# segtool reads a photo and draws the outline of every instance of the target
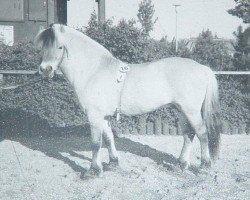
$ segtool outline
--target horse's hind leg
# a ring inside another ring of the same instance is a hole
[[[195,135],[195,133],[193,129],[190,125],[190,124],[184,116],[181,116],[180,119],[182,125],[182,129],[183,133],[184,141],[181,153],[179,157],[179,161],[181,169],[184,170],[188,168],[190,164],[190,152],[192,147],[192,143]]]
[[[105,119],[104,126],[104,130],[103,134],[105,142],[107,146],[109,153],[110,165],[114,165],[114,166],[118,165],[118,154],[115,146],[114,137],[111,127],[109,124],[110,123],[106,120]]]
[[[211,167],[211,163],[209,151],[208,140],[208,135],[207,130],[205,124],[202,119],[201,114],[200,112],[197,112],[193,113],[186,113],[187,116],[191,124],[195,131],[200,142],[201,152],[201,167]]]

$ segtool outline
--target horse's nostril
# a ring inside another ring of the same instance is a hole
[[[48,66],[47,69],[48,72],[51,72],[53,68],[51,67],[53,66]]]
[[[40,65],[40,72],[47,75],[51,73],[53,69],[52,66],[42,67]]]

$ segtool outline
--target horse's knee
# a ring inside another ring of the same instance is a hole
[[[197,136],[201,143],[208,143],[208,135],[205,127],[203,128],[199,131],[197,131]]]
[[[94,126],[92,126],[91,129],[91,138],[93,143],[98,143],[102,141],[102,129],[98,127]]]
[[[104,130],[103,136],[105,144],[106,144],[109,151],[110,162],[118,163],[118,155],[115,145],[114,137],[111,129],[107,130]]]
[[[113,134],[104,130],[103,134],[103,138],[105,142],[108,146],[111,144],[114,139],[113,140],[113,135],[110,134]]]
[[[195,126],[195,131],[197,136],[201,143],[202,142],[208,142],[208,138],[206,126],[205,127],[204,123],[201,123]]]
[[[92,141],[92,146],[91,144],[92,151],[96,151],[100,150],[101,146],[102,146],[101,142]]]
[[[184,143],[185,144],[192,144],[195,134],[196,133],[185,133],[184,135],[183,133]]]

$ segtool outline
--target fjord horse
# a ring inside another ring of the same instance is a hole
[[[118,154],[115,145],[112,131],[106,116],[111,116],[115,114],[118,109],[122,113],[129,116],[142,114],[155,110],[163,105],[171,103],[176,105],[185,115],[192,128],[192,131],[184,134],[184,144],[179,159],[180,165],[182,169],[188,168],[190,161],[190,152],[194,135],[198,136],[201,148],[201,166],[211,167],[211,160],[215,160],[218,156],[220,143],[220,122],[218,114],[218,95],[217,82],[214,74],[211,69],[192,60],[184,58],[174,57],[159,60],[152,62],[140,64],[127,64],[117,59],[105,48],[84,34],[72,28],[54,23],[49,29],[41,30],[35,38],[35,44],[42,49],[43,54],[39,72],[43,76],[49,78],[53,77],[56,70],[60,69],[67,79],[74,90],[80,105],[87,115],[91,127],[92,149],[93,156],[91,166],[88,172],[102,175],[103,171],[100,155],[100,150],[102,146],[102,138],[104,138],[109,151],[110,164],[118,164]]]

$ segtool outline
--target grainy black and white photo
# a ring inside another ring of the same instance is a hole
[[[250,200],[250,18],[250,0],[56,0],[0,0],[0,200],[176,200]]]

